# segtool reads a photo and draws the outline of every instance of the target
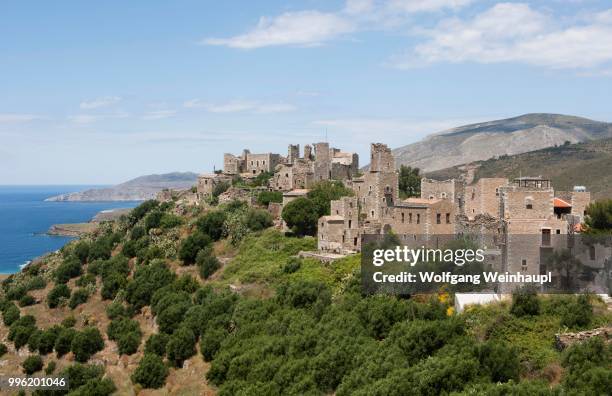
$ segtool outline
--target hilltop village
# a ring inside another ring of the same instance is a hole
[[[305,196],[316,183],[323,181],[338,181],[353,192],[353,196],[347,196],[331,202],[329,214],[321,217],[317,225],[317,239],[318,251],[304,253],[326,261],[361,251],[361,235],[394,233],[406,239],[411,236],[420,243],[441,236],[454,236],[467,233],[478,235],[487,250],[488,260],[499,270],[538,275],[543,249],[559,244],[563,236],[579,233],[591,195],[583,186],[575,186],[572,191],[556,191],[549,180],[539,177],[522,177],[511,180],[504,178],[482,178],[471,184],[455,179],[441,181],[425,178],[421,179],[420,196],[400,199],[398,168],[390,148],[380,143],[371,144],[369,166],[362,172],[359,167],[359,156],[355,153],[344,152],[325,143],[304,146],[302,154],[299,145],[289,145],[287,155],[272,153],[254,154],[245,149],[240,155],[224,154],[223,170],[199,176],[197,186],[188,192],[164,191],[157,196],[159,200],[179,199],[192,204],[200,204],[210,198],[218,185],[231,186],[218,196],[219,204],[238,199],[255,206],[257,193],[263,191],[282,192],[282,202],[270,202],[267,208],[274,217],[279,228],[286,228],[281,216],[283,207],[296,198]],[[584,258],[597,268],[604,265],[602,259],[611,254],[607,251],[585,252]],[[255,188],[236,185],[235,180],[252,180],[263,175],[269,175],[265,184]],[[528,242],[518,240],[516,235],[524,235]]]

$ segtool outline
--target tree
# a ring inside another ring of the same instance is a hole
[[[71,256],[65,259],[64,259],[63,263],[58,266],[55,271],[55,278],[58,283],[65,283],[72,278],[79,276],[81,273],[81,263],[78,258],[74,256]]]
[[[354,194],[352,190],[347,188],[339,181],[322,181],[315,184],[310,190],[307,195],[307,198],[311,200],[314,204],[318,215],[317,218],[326,215],[330,215],[330,204],[332,200],[337,200],[344,196],[353,196]]]
[[[523,316],[527,316],[538,315],[540,311],[540,302],[537,296],[536,291],[532,287],[524,286],[514,291],[512,297],[512,305],[510,311],[512,314],[519,317]]]
[[[132,376],[132,381],[141,385],[145,388],[151,388],[155,389],[160,388],[164,385],[168,374],[168,369],[159,355],[151,353],[145,353],[138,366]]]
[[[30,375],[38,371],[42,370],[43,366],[43,362],[41,356],[37,355],[34,355],[27,357],[22,364],[24,371],[27,375]]]
[[[147,200],[132,210],[129,215],[128,219],[131,225],[135,224],[141,219],[150,211],[158,206],[159,202],[155,200]]]
[[[294,234],[301,236],[308,235],[315,235],[317,230],[317,224],[319,217],[316,205],[309,199],[301,197],[289,202],[282,210],[282,217],[283,219]]]
[[[179,250],[179,258],[187,265],[195,263],[196,258],[199,251],[210,245],[212,241],[209,236],[199,231],[197,231],[185,238],[182,243]]]
[[[145,344],[145,354],[150,353],[155,354],[162,357],[166,355],[166,348],[168,341],[170,337],[168,334],[162,333],[152,334],[147,340]]]
[[[419,168],[414,168],[402,165],[400,167],[398,179],[399,183],[399,191],[402,198],[415,197],[420,196],[421,177]]]
[[[166,351],[168,359],[175,367],[182,367],[184,361],[192,356],[196,353],[195,349],[196,339],[195,335],[190,329],[183,327],[178,329],[171,335],[167,345]]]
[[[28,294],[26,294],[20,298],[18,303],[20,307],[23,307],[32,305],[36,303],[36,301],[34,297]]]
[[[117,294],[120,290],[126,286],[127,282],[126,276],[121,274],[122,273],[114,272],[103,278],[103,284],[101,292],[101,295],[104,300],[110,300],[114,299]]]
[[[96,327],[88,327],[75,335],[71,344],[71,350],[74,354],[75,360],[82,363],[87,361],[94,353],[101,351],[104,347],[104,341],[99,331]]]
[[[141,341],[142,333],[138,322],[121,316],[120,318],[112,320],[107,329],[108,338],[117,342],[118,349],[120,354],[130,355],[136,352]]]
[[[589,231],[595,233],[608,233],[612,232],[612,199],[608,199],[606,200],[601,200],[593,202],[586,208],[587,215],[585,221]]]
[[[199,218],[196,223],[197,229],[203,233],[209,236],[213,241],[217,241],[222,237],[223,229],[223,225],[227,217],[225,211],[219,210],[215,210],[207,213]]]
[[[163,214],[160,210],[154,210],[147,214],[144,221],[144,227],[146,232],[147,232],[152,229],[161,227],[160,226]]]
[[[166,333],[170,334],[174,332],[180,325],[185,314],[191,306],[191,302],[182,302],[180,303],[174,304],[168,307],[162,311],[157,315],[156,321],[159,326],[159,330]]]
[[[126,288],[126,300],[137,309],[149,304],[152,296],[154,292],[173,282],[176,276],[173,272],[169,270],[164,260],[153,260],[149,265],[138,268],[135,272],[134,277],[128,284]]]
[[[164,229],[169,229],[174,228],[181,225],[183,222],[182,218],[178,216],[168,213],[164,213],[160,221],[160,222],[159,226]]]
[[[226,331],[222,329],[209,329],[202,337],[200,341],[200,349],[205,361],[209,362],[213,360],[214,357],[220,348],[222,342],[227,335]]]
[[[13,303],[11,302],[2,312],[3,317],[3,321],[6,326],[10,326],[16,321],[20,318],[20,311],[18,307]]]
[[[218,259],[214,255],[211,249],[202,249],[198,254],[196,259],[196,263],[199,267],[200,275],[203,279],[207,279],[215,272],[219,269],[221,265]]]
[[[106,309],[106,313],[109,319],[113,320],[122,317],[126,317],[128,316],[126,308],[125,308],[121,302],[117,301],[115,301],[108,305]]]
[[[58,284],[47,294],[47,301],[49,308],[55,308],[59,305],[61,300],[70,298],[71,293],[69,287],[65,284]]]
[[[77,288],[79,289],[75,289],[69,301],[68,306],[72,309],[76,308],[79,305],[85,303],[88,299],[89,297],[89,293],[87,289],[83,288]]]
[[[58,357],[62,356],[71,351],[71,345],[75,335],[78,334],[76,330],[72,328],[63,328],[59,333],[56,339],[54,347]]]

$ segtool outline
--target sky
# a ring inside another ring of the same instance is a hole
[[[461,125],[537,112],[568,114],[612,122],[612,3],[608,0],[565,0],[502,2],[481,0],[207,1],[52,1],[6,0],[0,4],[0,184],[114,184],[145,174],[179,171],[207,172],[222,167],[223,152],[286,152],[288,143],[307,144],[326,140],[335,147],[359,153],[365,165],[370,142],[383,142],[394,148],[418,141],[428,134]]]

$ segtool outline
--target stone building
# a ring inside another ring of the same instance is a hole
[[[508,185],[508,178],[481,178],[475,183],[465,188],[464,201],[464,214],[470,219],[474,219],[476,216],[484,214],[495,217],[500,217],[500,189],[504,186]]]
[[[231,183],[231,177],[227,175],[215,173],[208,173],[204,174],[199,174],[197,183],[196,187],[197,195],[198,200],[202,200],[212,195],[215,187],[222,183]]]
[[[443,181],[434,180],[426,178],[421,178],[421,198],[426,199],[442,199],[449,200],[459,206],[461,206],[464,198],[464,183],[455,179],[451,179]]]
[[[240,156],[236,156],[229,153],[224,153],[224,164],[223,173],[227,175],[238,175],[242,174],[255,175],[266,172],[273,172],[275,168],[281,161],[281,155],[272,153],[253,154],[246,148]]]

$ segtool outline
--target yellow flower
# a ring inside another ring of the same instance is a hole
[[[452,316],[454,313],[455,312],[454,307],[450,306],[449,306],[446,311],[447,316]]]

